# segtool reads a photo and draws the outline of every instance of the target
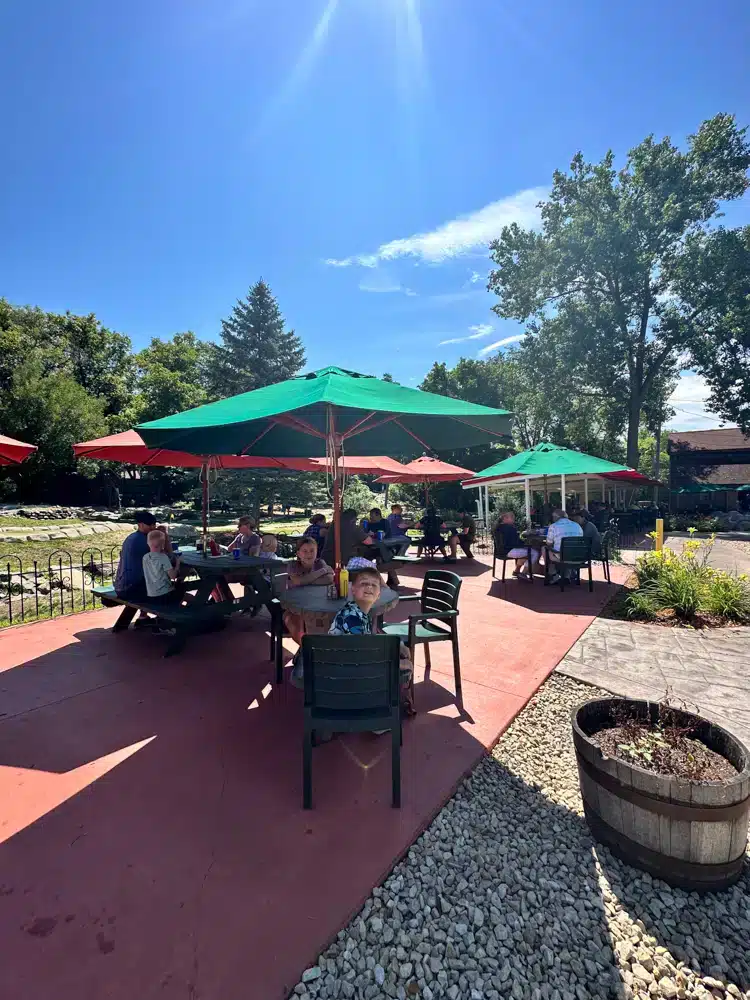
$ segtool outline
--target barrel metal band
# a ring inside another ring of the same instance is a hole
[[[669,817],[677,821],[694,822],[720,822],[742,818],[747,812],[750,805],[750,796],[739,802],[724,806],[692,805],[670,802],[624,784],[611,774],[597,769],[578,752],[577,757],[579,766],[593,781],[620,798],[648,811]]]
[[[712,891],[732,885],[741,875],[745,857],[744,850],[738,858],[728,862],[716,864],[708,864],[687,861],[657,852],[638,843],[612,827],[596,813],[590,805],[585,804],[586,820],[595,838],[610,848],[615,855],[629,864],[633,864],[670,883],[693,891]]]

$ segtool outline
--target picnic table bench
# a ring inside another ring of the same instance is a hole
[[[92,590],[105,607],[123,606],[123,610],[113,627],[113,632],[125,631],[138,611],[154,614],[176,628],[176,632],[163,655],[167,657],[174,655],[182,650],[188,636],[224,627],[227,617],[244,606],[242,600],[234,602],[224,601],[201,604],[165,604],[146,600],[136,601],[118,596],[113,587],[97,586]]]

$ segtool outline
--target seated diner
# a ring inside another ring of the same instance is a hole
[[[471,547],[475,541],[476,531],[476,525],[474,519],[466,512],[462,512],[460,527],[452,529],[449,540],[449,544],[451,549],[451,557],[456,561],[459,544],[464,554],[464,558],[473,559],[474,557]]]
[[[564,537],[579,537],[584,534],[580,524],[570,519],[565,510],[558,508],[552,511],[552,521],[547,532],[547,542],[546,557],[551,564],[560,562],[560,554],[561,542]],[[559,582],[560,576],[556,571],[549,581],[552,584]],[[566,578],[570,575],[567,569],[565,573]]]
[[[446,526],[438,516],[434,506],[428,506],[416,527],[422,531],[422,536],[417,543],[417,558],[421,557],[424,548],[438,549],[446,562],[455,561],[446,554],[445,540],[441,532],[446,531]]]
[[[231,552],[238,548],[242,555],[249,556],[257,556],[260,550],[261,540],[260,536],[256,532],[256,525],[252,518],[248,516],[241,516],[238,522],[238,533],[229,545],[227,550]]]
[[[287,588],[330,585],[334,579],[334,571],[324,560],[317,555],[317,544],[315,539],[304,536],[297,541],[296,558],[289,563],[287,569]],[[296,642],[300,645],[305,630],[303,614],[286,610],[283,617],[284,623],[289,633]]]
[[[381,579],[377,567],[371,562],[361,557],[354,557],[347,565],[349,576],[349,600],[337,613],[329,629],[329,635],[368,635],[374,632],[371,616],[371,610],[380,597],[381,587]],[[414,712],[411,688],[412,666],[407,647],[401,642],[400,651],[400,673],[402,708],[406,714],[413,716]]]
[[[531,548],[531,557],[532,565],[528,566],[529,547],[523,544],[515,522],[515,514],[511,511],[506,511],[501,514],[495,529],[495,534],[499,549],[504,553],[507,558],[515,559],[516,565],[513,575],[520,578],[528,578],[533,572],[533,567],[539,560],[539,549]]]
[[[326,522],[326,518],[324,514],[319,513],[311,516],[309,525],[304,532],[304,536],[315,539],[318,549],[319,556],[322,551],[328,529]]]

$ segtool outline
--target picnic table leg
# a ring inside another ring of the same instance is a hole
[[[139,609],[125,605],[123,608],[112,630],[114,632],[118,632],[123,630],[127,630],[130,624],[137,613]]]
[[[185,647],[187,635],[185,629],[178,629],[175,636],[170,641],[164,653],[164,658],[168,658],[181,652]]]

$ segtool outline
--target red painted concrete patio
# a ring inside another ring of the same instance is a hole
[[[21,1000],[104,1000],[272,1000],[286,996],[305,968],[355,911],[571,646],[615,589],[598,580],[593,595],[583,586],[564,591],[526,583],[493,581],[488,565],[462,563],[461,642],[465,715],[454,704],[448,643],[434,647],[431,681],[420,683],[422,659],[418,653],[417,718],[404,726],[403,809],[390,809],[389,741],[368,735],[339,738],[314,750],[314,811],[301,809],[301,693],[287,684],[274,688],[264,619],[238,618],[222,633],[196,638],[179,658],[162,660],[163,639],[134,631],[115,636],[108,631],[118,612],[98,611],[4,631],[0,636],[0,926],[0,996]],[[419,586],[420,571],[401,576],[406,586]]]

